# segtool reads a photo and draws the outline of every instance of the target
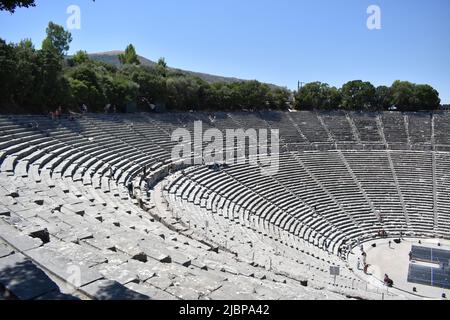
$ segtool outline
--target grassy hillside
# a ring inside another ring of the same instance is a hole
[[[205,81],[209,83],[215,83],[220,82],[231,83],[244,81],[246,80],[230,77],[225,77],[219,76],[203,73],[184,70],[179,69],[171,68],[173,70],[178,71],[192,75],[200,78]],[[118,56],[118,55],[122,53],[121,51],[111,51],[107,52],[89,54],[90,58],[97,61],[101,61],[116,66],[120,66],[120,62]],[[139,59],[142,65],[147,66],[153,66],[157,63],[139,55]],[[268,84],[272,87],[278,87],[274,85]]]

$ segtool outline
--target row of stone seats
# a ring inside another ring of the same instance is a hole
[[[433,234],[433,230],[435,226],[434,204],[433,173],[432,154],[421,152],[391,152],[391,156],[397,180],[406,208],[410,226],[416,233]]]
[[[136,168],[139,168],[139,165],[135,165]],[[62,150],[67,150],[67,146],[66,145],[65,149]],[[73,175],[73,172],[71,172],[70,175]],[[20,171],[25,171],[23,169]],[[88,151],[89,151],[89,150],[88,149]],[[25,163],[26,163],[26,162],[25,161]]]
[[[293,223],[297,221],[307,225],[315,231],[304,232],[304,236],[309,238],[314,234],[314,242],[325,249],[329,246],[337,250],[338,246],[333,246],[337,242],[333,236],[339,237],[342,241],[343,235],[339,230],[334,230],[330,222],[324,219],[311,207],[304,203],[301,198],[291,191],[285,186],[281,184],[275,179],[261,175],[260,172],[261,168],[252,168],[248,166],[236,166],[229,169],[225,169],[226,173],[230,175],[237,181],[276,205],[276,206],[289,213],[289,216],[294,217]],[[283,221],[281,216],[275,214],[275,221]],[[342,224],[335,227],[346,228]],[[269,219],[273,219],[272,215]]]
[[[76,289],[91,298],[112,298],[106,294],[116,292],[116,286],[125,286],[142,293],[152,293],[151,298],[182,298],[186,299],[211,298],[255,298],[253,290],[269,292],[277,287],[278,295],[274,290],[273,295],[280,299],[283,295],[283,290],[292,291],[291,297],[304,297],[306,293],[292,285],[283,285],[284,280],[276,279],[278,284],[265,277],[258,279],[252,277],[253,272],[246,276],[248,268],[221,254],[216,256],[205,246],[183,237],[166,231],[160,231],[160,225],[143,216],[132,215],[114,204],[114,197],[107,199],[106,204],[97,204],[90,201],[93,190],[80,183],[72,183],[78,191],[65,194],[64,190],[50,199],[44,197],[43,204],[34,204],[42,209],[18,210],[19,205],[26,206],[21,201],[29,198],[24,195],[40,189],[35,186],[28,189],[28,182],[14,185],[18,190],[17,204],[7,205],[13,209],[5,220],[24,234],[32,234],[30,230],[37,229],[42,233],[37,235],[50,241],[43,245],[39,243],[27,253],[28,257],[48,270],[63,279],[69,278],[65,267],[70,265],[79,266],[82,271],[82,282]],[[119,283],[113,288],[105,290],[105,279]],[[41,184],[42,192],[56,189]],[[242,288],[237,292],[238,282],[251,292]],[[47,237],[42,229],[50,232]],[[47,211],[55,207],[60,210]],[[3,231],[2,236],[9,234]],[[17,242],[8,238],[13,243]]]
[[[151,144],[153,131],[146,131],[146,126],[141,123],[141,127],[136,130],[137,119],[131,116],[118,119],[110,116],[94,116],[83,119],[54,121],[41,117],[20,117],[3,119],[4,128],[9,128],[7,123],[12,123],[12,135],[20,134],[20,143],[15,149],[3,151],[2,170],[10,176],[4,180],[9,183],[13,174],[16,185],[12,184],[11,189],[19,187],[27,200],[16,201],[16,192],[12,189],[5,194],[3,206],[7,208],[12,206],[15,212],[19,212],[25,217],[19,217],[39,226],[47,216],[33,216],[33,210],[43,202],[42,198],[52,194],[52,205],[57,212],[61,211],[74,212],[77,217],[83,210],[75,207],[95,207],[100,211],[105,210],[107,225],[114,229],[125,227],[127,234],[133,225],[127,227],[128,212],[123,219],[111,218],[108,214],[115,216],[117,212],[126,212],[124,203],[130,201],[122,185],[140,173],[143,165],[155,165],[169,155],[169,150]],[[248,220],[250,208],[256,212],[263,210],[263,218],[270,224],[262,224],[265,230],[278,230],[275,225],[302,237],[319,247],[327,248],[330,238],[335,244],[331,252],[347,241],[346,234],[353,238],[359,235],[354,232],[358,217],[370,218],[370,208],[360,212],[349,207],[344,208],[346,195],[340,195],[338,190],[334,195],[327,189],[334,189],[335,181],[324,180],[322,176],[331,174],[320,166],[306,174],[335,205],[339,202],[345,221],[341,228],[336,219],[331,225],[327,218],[327,211],[321,208],[320,215],[311,210],[313,201],[294,192],[294,186],[282,183],[277,179],[257,178],[259,168],[249,169],[245,166],[226,169],[222,177],[227,183],[225,197],[236,197],[236,203],[224,200],[223,194],[208,194],[208,188],[194,188],[191,184],[186,185],[188,200],[202,207],[212,206],[212,200],[224,206],[227,214],[234,210],[238,219]],[[175,121],[148,120],[170,138],[170,130],[197,116],[187,115]],[[246,116],[242,115],[233,118],[228,115],[211,119],[210,127],[219,122],[222,128],[241,126]],[[79,222],[76,216],[75,222],[81,226],[72,234],[58,241],[85,241],[87,224]],[[397,194],[399,190],[406,195],[418,192],[415,188],[417,180],[412,183],[399,179],[393,183],[398,185]],[[356,190],[358,197],[351,196],[352,201],[363,198],[365,194],[347,182],[354,178],[350,176],[342,190],[348,192]],[[386,171],[392,173],[398,165],[401,176],[409,173],[393,161],[392,168],[389,162],[391,156],[387,152],[388,164]],[[218,173],[212,172],[207,179],[213,188]],[[334,166],[323,159],[325,164],[343,174],[343,167]],[[252,119],[249,123],[255,126],[264,126],[260,119]],[[114,166],[117,171],[113,178],[109,176],[109,166]],[[66,199],[67,194],[75,196],[62,203],[54,200],[59,198]],[[284,198],[277,199],[271,191],[280,191]],[[113,204],[113,214],[104,208],[109,203]],[[315,159],[306,162],[308,167],[314,168]],[[428,172],[417,177],[429,181]],[[235,196],[236,190],[241,190],[242,194]],[[343,217],[330,212],[329,216]],[[395,224],[393,228],[397,231],[401,228]],[[193,177],[202,181],[204,176]],[[298,203],[302,205],[298,208],[292,208]],[[85,198],[80,204],[78,198]],[[72,213],[67,220],[73,220]],[[258,183],[256,193],[254,183]],[[387,219],[389,223],[398,221]],[[163,133],[158,139],[164,139]],[[330,133],[324,130],[329,138]],[[406,220],[402,226],[408,225]],[[336,162],[341,158],[335,157]]]
[[[313,152],[311,153],[300,153],[294,154],[294,158],[312,175],[334,199],[341,204],[345,211],[353,215],[353,221],[363,220],[369,223],[374,223],[374,216],[364,199],[361,191],[355,182],[348,169],[343,162],[343,159],[340,152],[335,152],[321,153]],[[354,214],[354,210],[357,210]]]
[[[309,143],[319,143],[332,142],[329,133],[325,129],[321,122],[316,113],[304,111],[295,113],[289,114],[290,117],[296,125],[297,127],[307,139]]]
[[[174,144],[168,140],[174,129],[182,127],[189,127],[195,119],[202,120],[210,126],[222,128],[235,128],[238,123],[245,128],[263,128],[264,124],[275,129],[281,129],[281,136],[289,143],[304,144],[304,148],[311,143],[321,144],[326,142],[341,143],[352,142],[381,144],[384,140],[394,147],[409,143],[410,147],[431,145],[433,131],[434,131],[437,145],[450,145],[446,138],[447,126],[447,114],[407,113],[346,113],[342,112],[317,114],[306,111],[288,114],[272,112],[272,113],[251,114],[239,113],[231,115],[224,113],[209,114],[203,113],[160,115],[129,116],[124,120],[119,120],[124,126],[128,125],[133,132],[133,137],[142,129],[146,131],[158,145],[162,145],[167,152]],[[5,143],[16,144],[10,137],[20,139],[21,135],[26,134],[26,129],[22,127],[18,130],[13,126],[5,128]],[[93,121],[104,121],[108,123],[118,123],[111,120],[111,116],[107,115],[102,117],[92,116]],[[34,118],[15,117],[22,121],[27,121],[29,126],[33,126]],[[155,127],[147,126],[146,123],[152,123]]]
[[[434,127],[434,134],[435,144],[441,146],[446,146],[450,145],[450,137],[449,133],[450,127],[450,114],[446,112],[442,112],[444,113],[435,113],[433,118],[434,122],[433,121]],[[444,151],[449,151],[448,149]]]
[[[40,126],[41,130],[51,130],[51,137],[55,143],[57,142],[65,146],[64,153],[58,160],[58,156],[63,152],[57,154],[54,152],[49,153],[44,149],[46,161],[39,162],[39,170],[43,169],[45,165],[49,164],[49,168],[62,176],[67,175],[82,180],[85,175],[98,170],[103,166],[103,173],[107,170],[106,163],[110,166],[119,166],[121,171],[117,173],[116,180],[126,176],[123,174],[133,166],[133,160],[137,163],[134,166],[140,169],[142,165],[141,160],[147,161],[152,158],[139,150],[133,148],[117,139],[106,138],[99,129],[86,127],[80,121],[75,124],[71,121],[67,120],[63,120],[56,124],[46,119],[38,122]],[[68,162],[62,160],[65,156],[70,154],[70,158]],[[48,160],[53,157],[52,161]],[[72,149],[67,150],[68,147]],[[74,149],[77,151],[75,154]]]
[[[380,122],[379,113],[350,112],[349,115],[356,128],[357,132],[358,132],[359,140],[363,142],[374,143],[382,143],[383,139],[381,135],[380,128],[381,127]]]
[[[321,113],[320,116],[322,118],[323,122],[326,127],[330,132],[333,137],[334,141],[347,142],[356,142],[359,140],[355,136],[355,130],[353,130],[349,119],[346,113],[338,111],[334,111],[336,112],[331,112]]]
[[[208,205],[197,205],[187,200],[183,200],[183,194],[177,186],[181,180],[174,177],[170,181],[166,197],[169,203],[171,215],[183,220],[188,227],[189,232],[196,230],[203,237],[215,242],[220,246],[234,251],[238,258],[254,265],[264,266],[268,269],[287,274],[300,281],[305,280],[305,276],[309,275],[308,279],[315,279],[315,271],[320,270],[324,275],[317,278],[321,280],[327,279],[326,285],[330,285],[328,272],[329,260],[333,260],[334,256],[327,256],[327,262],[320,260],[317,248],[304,242],[296,243],[299,239],[282,231],[272,236],[262,230],[256,233],[247,231],[252,227],[246,221],[235,216],[230,216],[218,209],[214,210]],[[303,251],[308,245],[311,251],[299,257],[298,251],[295,264],[291,264],[283,259],[293,260],[294,255],[288,252],[300,247]],[[349,277],[344,277],[344,281],[348,287],[352,284],[356,286],[358,282],[351,281]],[[176,193],[169,193],[172,187],[177,189]],[[279,257],[283,251],[283,258]],[[279,243],[285,243],[285,247]],[[216,214],[205,214],[208,212]]]
[[[437,229],[437,233],[446,238],[450,238],[450,205],[449,201],[450,187],[450,181],[449,177],[450,167],[450,155],[447,153],[436,153],[436,170],[435,174],[436,178],[436,195],[435,193],[436,201]]]
[[[215,214],[206,207],[197,206],[174,193],[170,193],[170,187],[166,196],[170,204],[171,209],[179,218],[189,224],[189,228],[227,248],[233,250],[239,258],[255,264],[263,265],[279,273],[287,274],[301,282],[309,280],[312,286],[324,287],[332,291],[337,290],[337,292],[354,296],[366,296],[367,292],[362,290],[365,286],[364,282],[355,278],[343,263],[332,255],[326,255],[312,245],[297,238],[284,231],[280,231],[272,237],[258,229],[258,225],[250,225],[242,220],[231,221],[226,214]],[[328,270],[330,265],[339,265],[342,269],[342,276],[339,280],[339,287],[334,286]]]
[[[270,201],[276,202],[276,206],[267,214],[267,206],[263,202],[267,202],[267,198],[262,195],[265,190],[269,191],[277,187],[272,186],[259,191],[253,188],[250,182],[245,187],[223,174],[222,179],[218,178],[218,173],[209,170],[208,176],[197,175],[194,179],[203,186],[213,191],[214,194],[222,192],[221,196],[226,199],[242,199],[246,209],[251,209],[258,217],[273,219],[275,223],[285,221],[285,224],[276,224],[298,235],[299,235],[307,240],[331,251],[337,252],[340,245],[345,238],[345,230],[350,229],[354,229],[354,224],[342,217],[346,215],[344,211],[334,211],[328,206],[316,205],[326,200],[313,194],[311,199],[313,202],[307,205],[303,204],[306,211],[301,215],[291,213],[287,217],[295,216],[295,220],[289,221],[280,216],[279,211],[284,209],[287,213],[297,209],[293,209],[301,203],[301,199],[304,195],[290,196],[291,201],[283,201],[284,197],[283,193],[288,193],[292,190],[287,189],[280,195],[273,194],[268,196]],[[252,195],[259,195],[253,202],[257,204],[252,207],[249,205],[248,196],[245,196],[253,189]],[[291,226],[299,226],[298,220],[301,224],[313,230],[305,229],[296,229]],[[221,189],[223,179],[228,182],[228,189],[225,183]],[[248,170],[249,173],[255,172],[253,168]],[[261,187],[267,184],[267,181],[261,183]],[[184,199],[193,201],[193,198],[187,197]],[[221,191],[226,189],[226,194]],[[317,206],[316,211],[312,207]],[[287,229],[286,225],[291,227]],[[185,185],[189,186],[189,182]]]
[[[312,209],[315,216],[319,216],[327,222],[322,230],[320,228],[318,231],[325,234],[329,239],[331,245],[336,251],[339,247],[339,245],[348,234],[348,230],[354,228],[356,222],[339,204],[318,181],[305,167],[303,163],[293,154],[280,155],[280,165],[279,172],[274,176],[281,184],[285,186]]]
[[[53,175],[49,174],[46,178],[39,181],[24,179],[25,183],[15,186],[22,188],[25,195],[26,190],[25,186],[30,187],[29,193],[33,193],[36,190],[40,190],[40,194],[48,194],[54,191],[54,195],[53,200],[57,199],[60,200],[64,199],[63,203],[51,204],[56,208],[56,212],[64,213],[64,217],[53,230],[52,236],[57,240],[50,241],[50,245],[45,246],[45,250],[41,249],[32,257],[35,261],[39,260],[46,261],[51,256],[55,256],[63,251],[67,247],[67,254],[56,264],[59,266],[67,264],[69,258],[75,256],[76,260],[72,263],[85,259],[82,257],[93,257],[99,255],[100,257],[94,259],[95,265],[88,267],[93,268],[104,264],[103,254],[112,248],[111,243],[119,243],[118,238],[111,242],[104,239],[110,237],[116,233],[108,228],[125,228],[127,236],[125,241],[127,242],[129,237],[129,229],[136,228],[134,224],[131,226],[126,223],[131,219],[127,216],[123,219],[117,218],[117,212],[108,213],[109,209],[105,209],[105,205],[115,203],[110,199],[104,198],[99,200],[94,196],[97,189],[90,186],[77,179],[73,180],[69,174],[60,175],[57,179],[59,181],[53,181]],[[12,206],[24,216],[17,215],[12,219],[24,219],[27,223],[27,228],[29,227],[28,223],[32,223],[38,226],[46,225],[47,219],[54,218],[54,214],[49,215],[43,211],[37,211],[31,208],[29,209],[23,204],[18,202],[14,204],[5,203],[5,205]],[[188,288],[178,289],[174,289],[170,286],[176,295],[171,296],[179,297],[186,293],[193,293]],[[99,208],[92,213],[95,217],[88,218],[86,212],[91,211],[84,208],[90,208],[93,206]],[[122,268],[127,269],[122,263],[118,266],[108,266],[108,269],[113,268],[117,274]],[[136,289],[141,283],[137,284],[132,281],[124,284],[129,285]],[[67,205],[64,203],[66,194],[73,196]],[[107,230],[101,232],[98,224],[108,226]],[[101,249],[102,254],[98,253],[96,254],[91,252],[92,248]],[[128,281],[135,277],[130,275],[127,279],[118,279],[121,281]],[[80,132],[92,137],[95,133],[89,132]],[[51,266],[46,266],[54,271],[58,270],[57,266]],[[92,238],[94,233],[89,231],[89,227],[92,227],[97,237]],[[227,291],[222,292],[223,297],[230,294],[227,289]],[[213,293],[216,297],[220,297],[219,290]],[[154,270],[164,269],[163,266],[157,266]],[[68,186],[56,187],[66,182]],[[89,246],[90,250],[86,250],[84,243]],[[140,290],[146,291],[151,290],[146,287]],[[143,259],[139,254],[134,258]],[[96,247],[100,243],[104,243],[100,248]],[[83,202],[79,203],[80,199],[85,197]],[[38,199],[39,204],[40,203],[46,200]],[[98,212],[104,212],[104,215],[98,215]],[[70,228],[65,231],[58,228]],[[236,283],[243,283],[240,279]],[[109,278],[115,277],[110,274]],[[88,224],[82,221],[87,220]],[[67,224],[69,227],[62,227]],[[22,189],[18,194],[22,194]],[[82,193],[80,190],[86,190]],[[19,209],[22,206],[24,210]],[[41,189],[36,186],[40,185]],[[31,211],[38,212],[36,214]],[[162,278],[166,278],[164,274]],[[200,282],[204,283],[204,279]],[[32,182],[36,183],[34,186]]]
[[[432,125],[433,123],[431,114],[423,113],[405,113],[408,120],[407,126],[408,126],[409,137],[409,141],[411,145],[430,145],[432,141],[433,137],[432,138],[433,131]]]
[[[268,229],[272,223],[303,238],[312,243],[323,245],[326,238],[325,234],[321,235],[312,229],[314,223],[319,223],[317,217],[312,218],[312,212],[306,213],[307,217],[303,220],[293,214],[291,208],[281,207],[277,204],[273,203],[268,199],[240,183],[223,172],[219,173],[204,168],[189,174],[189,179],[181,182],[177,181],[173,187],[177,190],[176,194],[182,198],[202,206],[202,196],[206,201],[205,207],[215,212],[221,210],[229,215],[228,212],[233,212],[238,213],[242,211],[250,220],[248,211],[264,226]],[[194,181],[203,188],[195,188],[195,183],[190,183]],[[319,240],[319,235],[323,240]],[[235,214],[230,216],[234,218]]]
[[[385,231],[394,233],[398,232],[399,228],[406,225],[405,214],[399,194],[390,165],[390,161],[386,152],[342,152],[348,164],[350,169],[356,177],[365,193],[368,197],[374,208],[380,217]]]
[[[304,148],[310,144],[307,137],[304,135],[298,126],[291,117],[289,113],[271,112],[259,112],[259,117],[266,122],[271,129],[278,129],[280,133],[280,137],[285,143],[289,144],[301,144]]]
[[[332,231],[338,231],[348,239],[376,237],[381,230],[394,234],[404,233],[419,236],[442,236],[442,233],[434,233],[435,228],[441,228],[435,218],[433,184],[432,154],[420,152],[380,152],[362,153],[337,151],[325,153],[312,152],[289,155],[280,155],[280,172],[274,177],[265,177],[259,174],[258,169],[243,165],[232,166],[220,172],[201,167],[185,181],[181,193],[184,199],[201,206],[198,194],[202,189],[193,189],[192,180],[214,193],[227,199],[240,199],[237,204],[255,212],[259,216],[289,231],[283,221],[287,221],[282,214],[275,217],[262,210],[262,200],[275,205],[275,212],[280,209],[304,223],[311,222],[318,235],[322,234],[333,242]],[[261,205],[249,206],[253,201]],[[292,211],[292,205],[297,206]],[[317,218],[323,222],[319,224]]]
[[[409,118],[402,113],[396,112],[386,112],[381,115],[381,119],[383,126],[383,134],[386,142],[391,150],[396,150],[397,148],[407,150],[406,146],[410,143],[409,134],[407,130],[406,121]]]

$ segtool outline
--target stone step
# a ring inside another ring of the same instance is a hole
[[[19,253],[17,253],[0,259],[0,285],[5,288],[16,298],[23,300],[29,300],[38,298],[52,292],[59,292],[59,288],[38,266],[23,255]]]
[[[150,300],[149,296],[139,293],[128,288],[115,281],[109,280],[100,280],[87,285],[82,287],[80,290],[91,298],[97,300]]]
[[[10,245],[14,248],[20,251],[24,252],[38,248],[43,245],[43,241],[37,238],[33,238],[27,235],[21,234],[18,230],[13,227],[9,225],[4,224],[0,224],[0,239],[3,239],[6,243]]]

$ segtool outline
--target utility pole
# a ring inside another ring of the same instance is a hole
[[[305,82],[298,81],[298,90],[299,92],[302,87],[303,89],[303,84],[304,86]]]

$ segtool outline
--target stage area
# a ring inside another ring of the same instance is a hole
[[[363,271],[364,265],[364,257],[361,252],[360,248],[355,248],[349,260],[355,265],[355,270],[359,268],[358,273],[372,283],[377,282],[382,284],[386,274],[394,283],[394,287],[385,290],[402,292],[404,296],[409,298],[442,299],[444,294],[448,299],[450,292],[450,287],[448,263],[448,259],[450,256],[450,241],[437,239],[404,239],[399,243],[391,239],[383,239],[372,242],[363,244],[364,251],[366,254],[366,263],[369,265],[366,276]]]

